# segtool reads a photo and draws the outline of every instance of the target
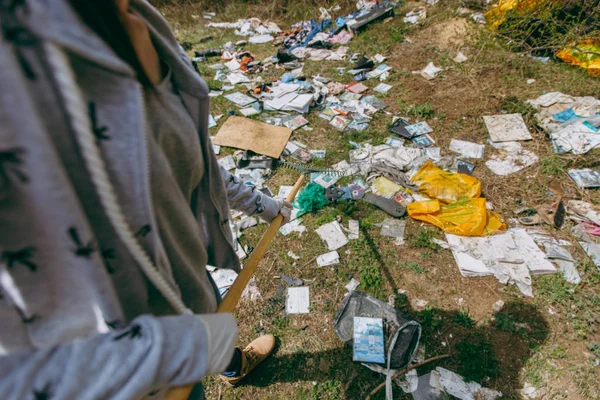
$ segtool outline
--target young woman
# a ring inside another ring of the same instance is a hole
[[[231,314],[215,314],[219,296],[205,265],[239,270],[240,266],[233,247],[229,223],[229,207],[270,221],[280,212],[289,219],[291,204],[266,197],[219,167],[208,136],[209,99],[207,85],[197,76],[164,19],[145,0],[54,0],[50,1],[4,0],[0,6],[2,33],[0,52],[0,399],[118,399],[161,398],[169,387],[195,383],[203,377],[226,370],[224,378],[234,385],[273,350],[274,337],[261,337],[243,349],[234,347],[238,330]]]

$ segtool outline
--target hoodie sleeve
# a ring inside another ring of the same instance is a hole
[[[105,334],[101,334],[44,349],[11,354],[0,357],[0,398],[5,399],[136,399],[166,391],[170,387],[197,383],[205,376],[223,371],[230,362],[237,337],[237,327],[232,314],[216,314],[163,317],[142,316],[136,319],[125,329]]]
[[[222,167],[220,167],[226,190],[230,207],[235,210],[240,211],[249,216],[256,215],[260,216],[265,222],[271,222],[279,213],[279,206],[276,200],[264,194],[258,190],[243,183],[237,176],[233,175],[228,171]]]

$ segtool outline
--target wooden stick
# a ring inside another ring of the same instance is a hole
[[[217,308],[217,312],[233,312],[239,301],[244,290],[257,268],[267,250],[270,243],[277,233],[283,222],[283,215],[278,215],[270,224],[256,247],[250,256],[224,298]],[[187,400],[193,388],[193,385],[174,387],[169,390],[165,398],[168,400]],[[292,203],[304,182],[304,175],[301,175],[288,195],[286,200]]]
[[[217,312],[233,312],[239,301],[243,292],[251,278],[254,274],[270,243],[277,233],[283,221],[283,215],[278,215],[271,223],[247,261],[234,282],[228,291],[225,297],[218,307]],[[304,175],[301,175],[293,187],[286,200],[292,202],[304,181]]]
[[[405,368],[396,373],[392,378],[392,381],[401,375],[406,373],[411,370],[415,369],[424,365],[431,362],[441,359],[447,358],[451,356],[451,354],[447,354],[445,355],[437,356],[423,361],[421,362]],[[379,385],[374,389],[370,392],[366,399],[366,400],[370,400],[372,395],[374,395],[385,386],[385,381]]]

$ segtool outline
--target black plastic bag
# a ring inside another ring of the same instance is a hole
[[[388,304],[361,292],[354,291],[345,297],[334,317],[334,326],[337,336],[349,346],[353,346],[353,339],[354,317],[364,317],[383,318],[384,326],[384,335],[386,354],[386,369],[391,370],[401,369],[407,366],[417,351],[421,335],[421,325],[413,320],[406,319],[401,312]],[[378,371],[382,370],[381,365],[365,363],[369,368]]]

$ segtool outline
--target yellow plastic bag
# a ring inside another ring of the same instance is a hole
[[[387,178],[382,176],[375,179],[373,183],[373,187],[377,190],[377,194],[384,197],[389,197],[393,196],[403,188]]]
[[[421,167],[411,180],[419,185],[419,193],[426,195],[430,198],[437,199],[446,204],[456,202],[461,200],[480,197],[481,193],[481,182],[475,178],[465,174],[446,172],[429,161]]]
[[[500,25],[506,21],[508,12],[514,10],[517,15],[525,15],[530,14],[536,10],[542,10],[547,9],[548,6],[559,6],[566,1],[564,0],[499,0],[497,4],[493,6],[489,11],[485,13],[485,17],[488,24],[493,30],[497,30]]]
[[[600,40],[594,39],[589,39],[580,41],[561,50],[556,53],[556,56],[565,62],[578,66],[587,70],[592,75],[596,77],[600,77]]]
[[[462,236],[487,236],[497,231],[506,229],[506,226],[501,216],[486,209],[486,198],[473,198],[464,200],[447,205],[442,204],[439,200],[434,200],[412,203],[408,205],[407,212],[412,218],[430,223],[449,233]]]

